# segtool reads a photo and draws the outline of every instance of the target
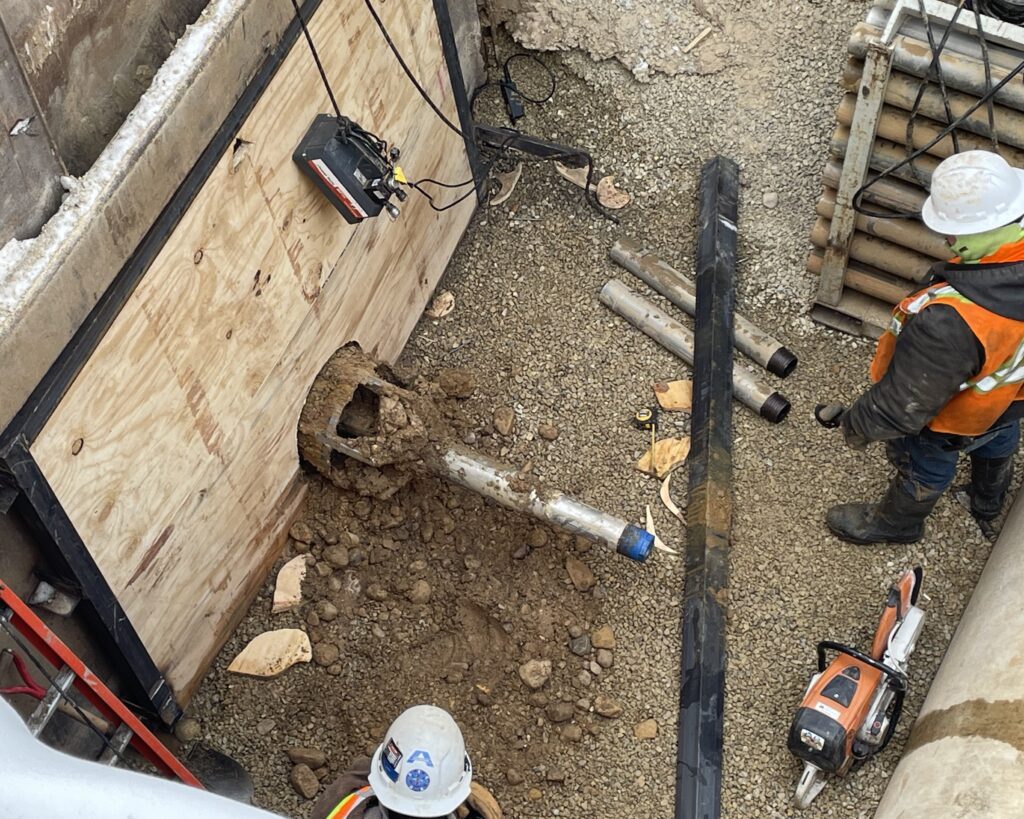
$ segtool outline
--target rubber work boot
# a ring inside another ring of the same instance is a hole
[[[925,521],[943,492],[929,493],[925,499],[918,499],[905,492],[899,478],[893,480],[881,502],[836,505],[829,509],[826,518],[827,525],[834,534],[844,541],[863,545],[877,543],[913,543],[919,541],[923,535]]]
[[[978,521],[993,521],[1000,515],[1013,474],[1013,456],[1005,458],[991,459],[971,457],[971,483],[967,490],[970,500],[970,511]]]

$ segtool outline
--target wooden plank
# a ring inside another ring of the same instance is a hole
[[[835,212],[830,228],[817,294],[817,300],[833,306],[838,304],[842,293],[844,272],[849,252],[849,244],[854,232],[855,212],[853,206],[853,197],[864,182],[869,166],[879,118],[888,82],[892,51],[879,44],[870,44],[858,93],[858,101],[850,128],[851,138],[837,190]]]
[[[302,42],[286,58],[272,84],[241,127],[234,148],[228,150],[32,447],[32,452],[162,670],[180,694],[187,697],[268,570],[287,527],[281,523],[298,470],[296,428],[304,397],[321,366],[339,345],[354,339],[375,355],[391,359],[399,353],[474,210],[472,200],[439,215],[420,196],[408,200],[397,223],[381,218],[350,227],[312,188],[291,161],[291,152],[316,113],[329,109],[310,55]],[[426,176],[457,181],[471,177],[463,141],[430,114],[400,69],[363,6],[341,0],[325,0],[310,23],[343,110],[403,150],[404,167],[412,179]],[[407,1],[379,6],[399,49],[443,110],[454,118],[455,108],[431,6]],[[83,429],[97,444],[70,457],[69,436]],[[126,362],[123,345],[131,339],[140,356]],[[106,519],[95,513],[102,497],[112,505]],[[144,396],[158,394],[159,414]]]

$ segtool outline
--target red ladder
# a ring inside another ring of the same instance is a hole
[[[13,655],[25,685],[7,689],[7,693],[27,694],[41,700],[27,723],[34,737],[39,735],[65,700],[75,715],[99,732],[104,741],[105,749],[98,761],[105,764],[115,764],[129,745],[161,772],[186,784],[202,789],[203,785],[84,663],[4,582],[0,579],[0,627],[28,654],[21,636],[58,672],[54,675],[46,674],[33,656],[29,655],[51,683],[45,691],[33,681],[17,655]],[[102,720],[84,710],[67,695],[72,686],[100,713]]]

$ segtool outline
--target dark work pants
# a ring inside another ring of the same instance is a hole
[[[919,500],[925,500],[942,494],[954,480],[960,453],[983,459],[1000,459],[1010,457],[1016,452],[1020,439],[1020,423],[1016,422],[998,427],[978,436],[958,436],[936,433],[926,430],[919,435],[900,438],[887,442],[887,456],[896,469],[904,491]]]

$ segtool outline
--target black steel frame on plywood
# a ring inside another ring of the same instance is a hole
[[[44,557],[81,592],[83,612],[126,685],[125,697],[167,725],[172,725],[183,713],[171,690],[32,455],[31,446],[137,286],[270,83],[302,31],[297,18],[290,23],[277,46],[270,52],[224,121],[151,228],[14,419],[0,435],[0,502],[23,518]],[[474,177],[479,180],[482,172],[474,140],[469,97],[462,74],[446,0],[433,0],[441,43]],[[302,16],[308,20],[323,0],[307,0],[301,6]]]

